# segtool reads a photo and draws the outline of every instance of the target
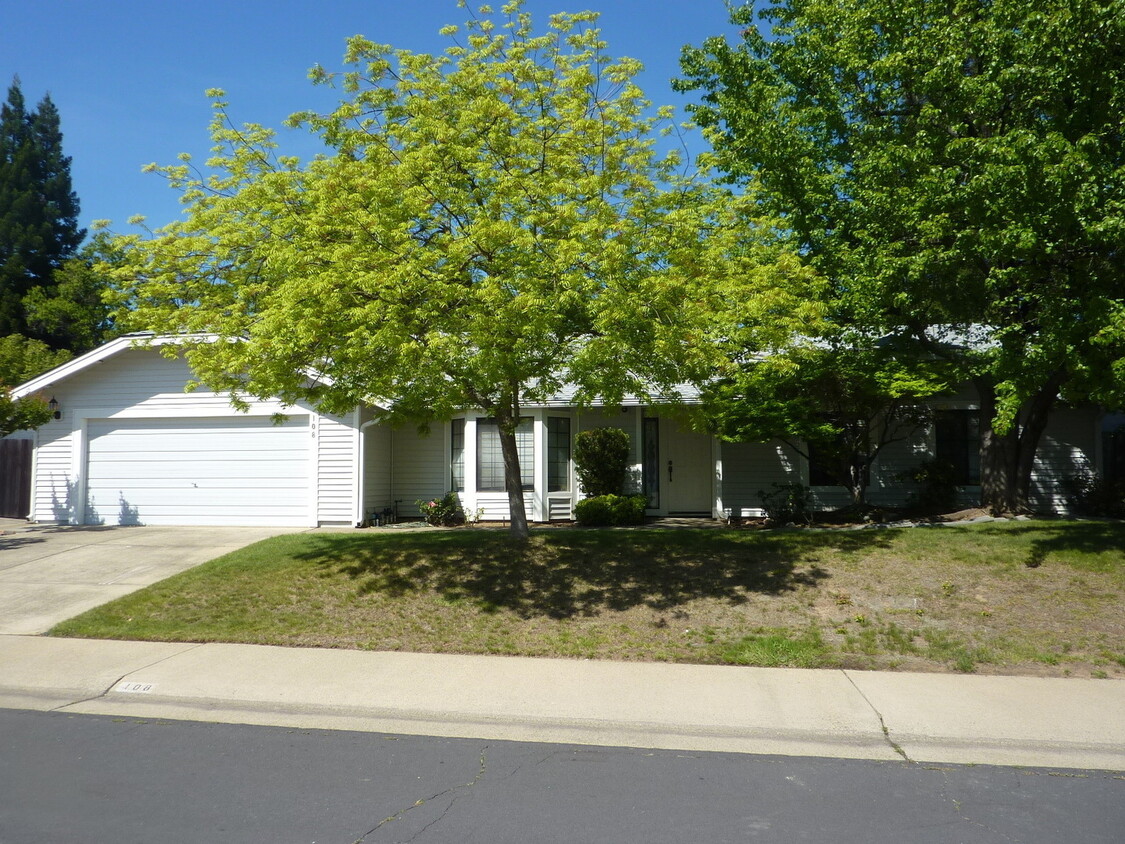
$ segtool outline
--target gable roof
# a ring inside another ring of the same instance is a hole
[[[14,388],[11,393],[13,398],[22,398],[52,386],[74,375],[124,351],[145,345],[163,345],[177,340],[170,337],[158,337],[151,332],[139,332],[121,336],[58,366]]]
[[[10,396],[18,399],[44,390],[123,352],[135,349],[147,349],[168,345],[179,345],[189,340],[204,342],[215,342],[219,339],[218,335],[211,334],[157,335],[153,332],[136,332],[123,335],[38,376],[13,389]],[[311,380],[331,384],[331,377],[309,370],[305,374]],[[384,407],[380,402],[368,402],[371,406]]]

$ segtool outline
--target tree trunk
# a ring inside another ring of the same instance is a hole
[[[869,474],[866,469],[866,465],[862,459],[853,459],[848,468],[849,490],[851,494],[853,505],[863,510],[866,506],[866,491],[869,481]]]
[[[1047,384],[1030,400],[1026,412],[1021,437],[1016,474],[1017,498],[1026,508],[1020,512],[1028,512],[1030,508],[1031,476],[1038,446],[1047,425],[1050,413],[1057,399],[1059,389],[1064,378],[1061,371],[1052,375]]]
[[[505,487],[507,492],[510,515],[510,534],[520,540],[528,538],[529,532],[524,503],[524,496],[516,437],[516,429],[519,423],[519,408],[513,401],[511,409],[499,410],[496,418],[505,470]]]
[[[980,436],[981,505],[991,511],[994,515],[1030,512],[1031,475],[1038,446],[1058,394],[1059,387],[1065,379],[1065,373],[1061,369],[1052,374],[1047,381],[1029,400],[1008,432],[1002,433],[995,430],[996,396],[993,384],[985,382],[977,382],[981,403]]]
[[[995,407],[994,396],[986,401],[982,394],[980,428],[980,467],[981,505],[996,515],[1018,511],[1016,475],[1019,442],[1016,427],[1005,434],[998,433],[993,427]]]

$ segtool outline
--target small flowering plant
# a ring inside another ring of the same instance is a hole
[[[439,499],[419,500],[415,503],[428,524],[436,526],[457,526],[465,523],[466,517],[458,496],[456,492],[451,491]]]

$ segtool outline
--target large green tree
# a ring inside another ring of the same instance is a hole
[[[734,45],[719,37],[683,51],[681,87],[705,92],[694,116],[705,127],[731,179],[759,182],[765,198],[799,239],[811,263],[831,279],[833,316],[840,324],[909,338],[919,358],[945,358],[976,386],[981,404],[983,503],[1001,512],[1028,508],[1032,463],[1050,411],[1062,397],[1122,402],[1125,344],[1121,329],[1125,250],[1125,4],[1119,0],[873,0],[775,0],[756,16],[750,4],[731,11],[742,37]]]
[[[59,113],[47,94],[32,111],[28,109],[17,77],[9,87],[7,100],[0,108],[0,336],[16,333],[38,336],[28,328],[23,299],[33,290],[52,290],[57,281],[55,275],[65,260],[72,256],[86,234],[76,223],[80,205],[71,185],[70,158],[63,154]]]
[[[719,437],[736,442],[780,440],[849,491],[854,507],[865,509],[872,465],[886,446],[909,437],[930,422],[932,415],[923,399],[950,387],[947,373],[936,362],[920,365],[899,353],[893,346],[848,332],[796,343],[778,353],[746,362],[728,376],[709,383],[704,392],[704,412]]]
[[[159,169],[184,193],[185,218],[162,229],[119,240],[127,261],[116,273],[132,303],[121,314],[133,327],[210,336],[238,342],[189,342],[188,358],[203,382],[236,395],[277,396],[342,412],[360,402],[385,401],[399,418],[425,422],[477,407],[495,418],[500,433],[513,534],[527,535],[515,433],[523,407],[570,387],[579,401],[619,401],[625,393],[674,395],[675,383],[704,379],[722,365],[725,339],[756,345],[779,342],[816,309],[807,304],[813,279],[797,262],[762,242],[777,226],[751,217],[754,204],[685,177],[681,160],[655,152],[657,124],[670,116],[664,109],[654,113],[633,81],[640,64],[607,57],[592,13],[555,15],[540,35],[518,1],[443,31],[452,44],[442,55],[415,54],[356,37],[349,40],[342,76],[314,68],[314,81],[341,84],[346,98],[329,114],[301,113],[289,121],[321,136],[327,154],[305,165],[277,153],[273,133],[260,126],[234,126],[217,98],[210,175],[197,174],[189,163]]]

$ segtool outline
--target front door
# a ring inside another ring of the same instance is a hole
[[[644,487],[652,508],[668,514],[712,515],[712,504],[714,463],[710,436],[679,427],[672,419],[645,418]]]

